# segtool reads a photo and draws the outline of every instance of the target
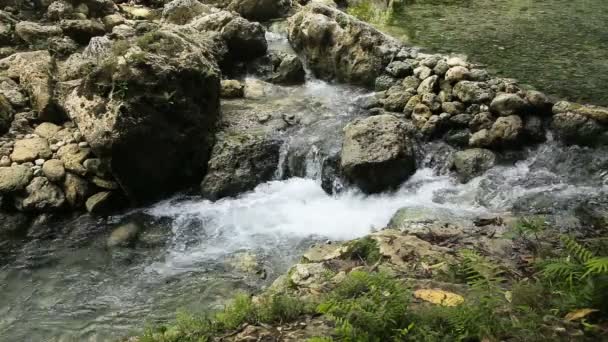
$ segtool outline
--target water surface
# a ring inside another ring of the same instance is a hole
[[[386,10],[387,0],[363,0],[354,2],[359,4],[349,9],[350,13],[375,24],[385,31],[411,44],[421,47],[430,52],[443,53],[460,53],[468,55],[471,61],[485,65],[497,75],[513,78],[558,97],[581,102],[608,105],[608,15],[608,1],[604,0],[392,0],[392,10]]]

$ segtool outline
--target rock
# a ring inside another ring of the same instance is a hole
[[[392,61],[386,68],[386,72],[390,74],[392,76],[396,78],[405,78],[403,77],[409,76],[413,74],[413,69],[411,63],[400,61]]]
[[[442,111],[448,113],[452,115],[463,113],[465,109],[464,105],[460,102],[455,101],[451,101],[449,102],[442,102],[441,107]]]
[[[258,23],[251,22],[230,12],[224,11],[220,11],[206,15],[202,15],[197,17],[188,24],[187,26],[199,31],[214,31],[218,33],[226,43],[229,51],[229,58],[231,62],[238,61],[248,61],[264,55],[267,51],[267,43],[263,27]]]
[[[591,119],[595,120],[601,124],[608,124],[608,108],[590,105],[583,105],[566,101],[559,101],[554,105],[552,110],[554,114],[573,113]]]
[[[48,44],[48,49],[52,52],[55,57],[59,57],[61,58],[69,56],[74,53],[75,53],[78,48],[78,44],[74,40],[66,36],[61,37],[53,37],[49,39]]]
[[[7,98],[4,95],[0,94],[0,135],[6,133],[9,129],[13,120],[13,109]]]
[[[51,57],[48,51],[34,51],[17,53],[0,60],[0,68],[7,69],[7,76],[13,78],[19,78],[19,83],[28,94],[31,102],[32,109],[38,113],[38,119],[42,121],[48,121],[57,122],[62,121],[65,117],[63,112],[57,103],[54,97],[54,84],[50,72],[53,68]]]
[[[82,164],[89,156],[91,152],[90,148],[81,148],[76,144],[73,143],[60,147],[58,151],[57,150],[57,155],[63,163],[66,170],[73,172],[81,176],[85,175],[87,170]]]
[[[115,198],[116,194],[110,191],[103,191],[95,194],[89,197],[86,201],[85,205],[88,212],[92,214],[99,215],[104,215],[109,213],[116,209],[119,205]]]
[[[105,176],[105,175],[109,174],[109,166],[104,163],[101,159],[97,158],[89,158],[91,159],[86,159],[83,163],[83,165],[87,171],[87,174],[95,175],[101,177]]]
[[[10,158],[6,155],[5,155],[0,158],[0,167],[6,167],[11,166],[12,162]]]
[[[539,115],[552,115],[552,110],[553,104],[546,95],[541,92],[533,90],[527,90],[524,95],[526,100],[529,104],[533,113]]]
[[[519,116],[515,115],[505,117],[501,117],[496,120],[489,131],[490,140],[492,145],[507,147],[520,147],[523,143],[520,138],[523,136],[523,121]]]
[[[422,81],[417,89],[418,94],[433,93],[434,93],[437,88],[438,84],[438,78],[440,78],[436,75],[431,76],[426,78]]]
[[[61,189],[56,185],[52,183],[45,177],[35,177],[29,185],[25,189],[25,194],[22,196],[20,195],[15,198],[15,206],[22,211],[34,211],[38,212],[49,211],[54,211],[62,208],[65,203],[65,197]]]
[[[470,75],[469,71],[466,67],[460,66],[456,66],[452,67],[448,70],[447,71],[445,75],[445,80],[452,83],[456,83],[465,80],[469,79]]]
[[[244,85],[240,81],[236,80],[221,80],[221,97],[226,98],[240,98],[244,96]]]
[[[480,148],[472,148],[474,149],[469,149],[455,153],[454,158],[454,168],[458,176],[458,178],[463,184],[478,176],[494,166],[496,157],[492,151]]]
[[[473,118],[474,117],[470,114],[462,113],[463,114],[458,114],[450,117],[449,122],[454,126],[462,128],[467,127],[468,127]]]
[[[107,246],[111,248],[118,247],[127,247],[133,244],[137,238],[141,230],[140,226],[134,223],[127,223],[119,226],[113,230],[107,240]]]
[[[449,69],[450,68],[445,60],[441,59],[442,60],[439,60],[433,69],[434,74],[440,76],[445,76],[446,73]]]
[[[228,7],[228,9],[238,12],[242,16],[248,19],[258,21],[265,21],[278,18],[285,17],[292,6],[292,0],[233,0]]]
[[[49,38],[59,36],[63,33],[61,28],[57,26],[53,25],[42,25],[35,22],[23,21],[18,23],[15,27],[15,31],[18,37],[27,43],[33,45],[45,45],[45,44]]]
[[[494,96],[494,93],[487,84],[481,82],[465,81],[460,81],[454,86],[453,91],[454,95],[463,102],[468,103],[487,103],[491,101]]]
[[[468,146],[471,135],[471,131],[468,129],[452,129],[447,131],[443,139],[449,144],[457,146]]]
[[[600,125],[597,121],[586,116],[570,112],[560,113],[554,115],[552,121],[551,126],[559,139],[571,144],[594,145],[605,143],[600,137],[603,135],[606,130],[605,126]]]
[[[66,19],[70,17],[74,11],[73,5],[66,1],[62,0],[58,0],[52,2],[47,9],[47,17],[51,20],[56,20]]]
[[[374,90],[379,92],[380,91],[384,91],[396,85],[398,85],[399,81],[399,80],[389,75],[380,75],[380,76],[376,78],[374,85]]]
[[[474,115],[472,120],[470,121],[469,126],[471,130],[475,132],[480,130],[483,129],[490,129],[492,126],[494,122],[494,117],[488,112],[482,112]]]
[[[153,49],[140,51],[141,56],[135,60],[127,58],[118,70],[102,64],[83,79],[82,83],[67,96],[64,106],[96,156],[109,166],[112,174],[132,201],[141,202],[152,200],[199,181],[204,173],[213,143],[216,123],[218,117],[220,88],[219,69],[213,59],[216,42],[207,34],[182,26],[178,32],[165,26],[154,33],[150,40],[161,40],[175,49],[168,51]],[[176,49],[181,52],[177,56],[171,52]],[[171,89],[170,96],[166,89]]]
[[[102,18],[102,21],[107,31],[112,31],[114,27],[125,24],[126,20],[121,14],[115,13],[117,14],[111,14],[106,16]]]
[[[453,67],[458,66],[467,67],[468,65],[468,64],[465,60],[465,59],[458,57],[449,57],[447,61],[448,66]]]
[[[65,193],[66,200],[72,208],[82,208],[90,193],[89,184],[86,180],[72,173],[68,172],[65,176],[65,180],[63,184],[63,188]]]
[[[300,287],[311,288],[315,288],[323,285],[328,269],[321,263],[309,263],[305,264],[297,264],[290,269],[289,273],[289,279],[294,286]]]
[[[493,99],[490,105],[490,111],[501,116],[505,116],[523,114],[528,110],[528,104],[525,99],[516,94],[500,93]]]
[[[543,120],[539,116],[533,115],[527,115],[524,120],[524,134],[527,140],[534,142],[541,142],[545,140],[545,132],[543,126]]]
[[[398,42],[365,23],[336,9],[326,6],[315,4],[309,4],[289,19],[289,40],[296,51],[305,57],[308,64],[315,75],[326,80],[336,79],[337,81],[372,87],[376,78],[380,75],[401,48]]]
[[[12,193],[24,189],[28,185],[33,176],[33,174],[29,167],[19,165],[7,167],[0,167],[0,194]]]
[[[297,55],[281,51],[269,51],[267,54],[254,60],[248,68],[248,72],[258,77],[267,82],[278,84],[291,85],[304,83],[305,79],[305,73],[302,62],[300,60]]]
[[[386,93],[386,98],[382,100],[384,109],[388,111],[397,112],[402,112],[405,106],[409,100],[412,96],[412,94],[404,90],[401,86],[397,85],[390,88]]]
[[[164,5],[161,17],[163,22],[181,25],[187,24],[189,22],[198,15],[211,13],[212,9],[208,6],[196,0],[172,0]]]
[[[218,138],[213,150],[208,166],[208,171],[201,185],[202,193],[205,197],[213,199],[229,196],[233,196],[252,189],[259,184],[271,180],[277,168],[281,141],[269,139],[263,136],[248,134],[222,134]]]
[[[117,190],[120,188],[118,184],[116,182],[98,177],[99,176],[95,176],[89,180],[96,186],[101,189],[112,190]]]
[[[101,23],[97,21],[85,19],[78,20],[63,20],[60,22],[60,26],[64,33],[78,43],[82,45],[87,45],[92,37],[99,36],[103,36],[105,33],[105,26]]]
[[[45,162],[42,167],[42,172],[46,178],[53,182],[58,182],[63,180],[65,176],[66,172],[62,161],[56,159],[52,159]]]
[[[55,134],[61,130],[61,127],[52,123],[46,122],[44,122],[39,125],[38,125],[34,131],[34,133],[43,138],[48,139],[52,138]]]
[[[408,76],[404,78],[401,85],[402,85],[404,89],[411,89],[416,90],[419,86],[421,81],[416,77],[412,76]]]
[[[345,134],[341,156],[341,167],[348,179],[366,193],[375,193],[397,187],[415,171],[415,161],[413,149],[407,135],[405,124],[394,116],[386,114],[374,116],[361,120],[356,120],[346,126],[344,130]]]
[[[14,81],[10,78],[6,77],[0,77],[0,94],[4,96],[10,103],[14,107],[22,107],[27,106],[28,100],[21,91],[20,86]]]
[[[10,158],[17,163],[29,162],[40,158],[44,159],[48,159],[52,156],[52,152],[49,147],[47,140],[42,138],[32,138],[28,139],[16,140],[14,148]]]
[[[416,76],[419,80],[423,80],[428,78],[433,74],[433,70],[430,68],[426,66],[420,66],[416,68],[413,71],[414,76]]]

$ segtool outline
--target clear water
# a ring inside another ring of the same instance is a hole
[[[517,79],[521,82],[558,97],[586,103],[608,105],[608,93],[604,90],[608,82],[608,1],[604,0],[389,0],[393,3],[392,10],[386,11],[388,0],[354,0],[358,5],[350,9],[352,13],[379,26],[383,30],[409,43],[434,53],[459,53],[468,55],[471,61],[487,65],[489,69],[498,75]]]

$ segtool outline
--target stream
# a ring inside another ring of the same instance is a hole
[[[562,229],[581,229],[581,223],[573,212],[579,205],[590,199],[605,197],[608,193],[608,150],[561,146],[548,137],[548,142],[522,152],[514,161],[500,164],[467,184],[459,184],[445,167],[452,149],[442,143],[434,142],[419,146],[418,171],[395,192],[366,196],[354,189],[348,189],[335,195],[328,195],[321,188],[321,162],[341,144],[341,128],[354,118],[368,114],[356,106],[357,100],[368,95],[360,89],[309,79],[304,85],[292,87],[275,86],[264,101],[285,114],[308,118],[309,122],[280,136],[284,143],[275,179],[237,197],[212,202],[193,195],[181,194],[144,208],[138,208],[106,219],[84,216],[44,223],[50,231],[59,231],[53,239],[34,239],[26,243],[4,246],[0,260],[0,341],[113,341],[138,332],[147,324],[170,320],[178,309],[198,312],[218,308],[237,291],[254,292],[267,286],[290,266],[312,244],[356,238],[384,227],[398,208],[407,207],[445,211],[466,219],[512,211],[521,214],[539,213],[545,215]],[[106,242],[112,229],[124,223],[135,223],[144,228],[133,248],[108,248]],[[284,48],[283,38],[270,35],[271,47]]]

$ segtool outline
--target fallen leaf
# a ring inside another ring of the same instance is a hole
[[[586,308],[582,308],[584,309],[578,309],[570,312],[563,318],[567,321],[573,321],[581,319],[589,315],[594,312],[599,311],[595,309]]]
[[[461,304],[464,302],[464,298],[457,294],[439,289],[419,289],[414,292],[414,297],[435,304],[446,306],[456,306]]]

